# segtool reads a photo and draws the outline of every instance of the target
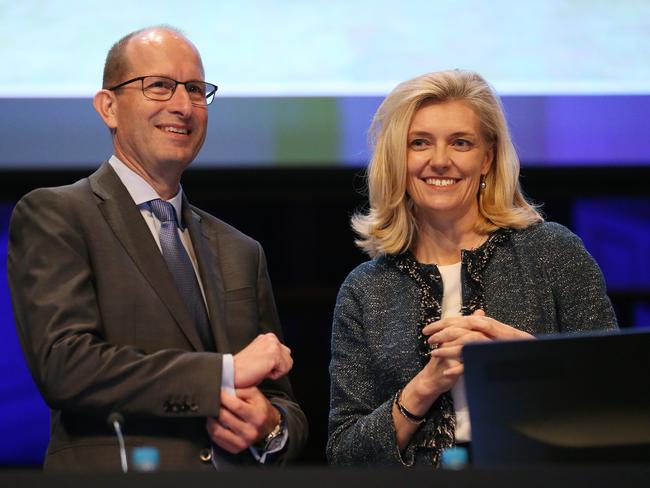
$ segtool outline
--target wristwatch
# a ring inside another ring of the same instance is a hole
[[[280,415],[280,419],[278,423],[266,437],[259,441],[259,443],[255,446],[264,451],[268,451],[271,447],[274,440],[282,436],[284,432],[284,423],[283,418],[281,413]]]

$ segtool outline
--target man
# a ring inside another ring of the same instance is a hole
[[[280,329],[262,249],[257,242],[188,203],[179,185],[182,173],[195,157],[205,140],[209,104],[217,87],[205,82],[201,57],[192,43],[173,28],[159,27],[134,32],[116,43],[107,56],[102,89],[94,97],[94,107],[111,131],[115,154],[89,177],[65,187],[35,190],[16,205],[10,227],[9,275],[18,333],[33,376],[51,410],[51,437],[45,462],[45,470],[120,470],[119,446],[107,419],[113,412],[122,417],[127,447],[154,446],[159,452],[161,469],[206,469],[231,463],[284,462],[296,456],[306,440],[306,419],[293,398],[286,374],[292,366],[290,351],[279,341]]]

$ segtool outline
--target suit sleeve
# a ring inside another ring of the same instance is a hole
[[[216,415],[219,409],[219,383],[221,375],[221,354],[167,349],[148,354],[134,346],[115,344],[107,341],[93,276],[93,258],[87,244],[93,238],[82,223],[78,198],[64,192],[50,189],[33,191],[18,203],[12,215],[8,256],[9,279],[16,322],[21,343],[33,377],[45,400],[52,409],[81,412],[91,415],[104,415],[114,410],[127,414],[167,417],[192,417]]]
[[[279,456],[273,458],[273,462],[283,464],[296,458],[302,450],[306,442],[308,433],[308,425],[305,415],[295,400],[288,375],[278,380],[272,381],[268,380],[263,382],[260,386],[261,391],[275,404],[281,407],[286,416],[286,422],[288,430],[288,440],[285,448]],[[262,247],[258,244],[258,270],[257,293],[260,333],[274,332],[283,343],[283,336],[275,304],[271,285],[267,269],[266,260]]]

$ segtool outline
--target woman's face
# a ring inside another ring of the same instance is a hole
[[[417,208],[417,213],[430,216],[441,222],[461,219],[466,220],[476,219],[478,215],[478,206],[477,197],[481,175],[487,173],[491,164],[493,152],[481,135],[479,121],[473,110],[462,101],[449,101],[424,105],[416,112],[409,128],[407,142],[407,191]]]

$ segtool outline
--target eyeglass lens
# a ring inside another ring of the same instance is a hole
[[[170,99],[176,87],[177,83],[175,80],[164,77],[149,76],[142,79],[142,86],[144,94],[148,97],[155,100],[166,100]],[[192,81],[184,83],[187,92],[192,103],[199,105],[205,105],[210,103],[214,95],[214,86],[200,81]]]

